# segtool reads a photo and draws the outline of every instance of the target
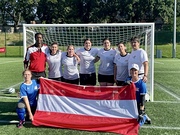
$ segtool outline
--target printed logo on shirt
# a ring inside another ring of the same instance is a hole
[[[139,91],[139,88],[136,88],[136,91]]]
[[[36,91],[38,89],[36,85],[34,88]]]

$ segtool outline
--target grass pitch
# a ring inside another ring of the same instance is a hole
[[[154,89],[154,102],[147,102],[146,107],[147,113],[152,120],[152,125],[145,125],[139,130],[139,135],[180,135],[180,118],[179,120],[180,114],[180,78],[179,80],[180,72],[179,68],[180,66],[180,59],[155,59],[154,82],[155,80]],[[46,134],[53,135],[116,135],[112,133],[92,132],[82,131],[66,129],[60,129],[48,127],[36,127],[29,123],[28,123],[21,129],[16,128],[16,124],[11,120],[18,120],[15,110],[16,104],[18,100],[17,93],[13,94],[4,94],[4,91],[8,88],[12,87],[16,88],[16,92],[18,92],[20,83],[23,81],[22,75],[23,67],[23,58],[0,58],[0,70],[1,74],[0,83],[0,125],[0,135],[7,135],[30,134],[28,135],[35,134],[42,135]]]

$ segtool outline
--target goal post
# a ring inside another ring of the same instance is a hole
[[[147,52],[149,60],[149,72],[147,85],[148,93],[150,96],[150,100],[154,102],[154,23],[104,23],[106,24],[100,23],[102,24],[23,24],[23,36],[24,54],[24,58],[26,51],[27,47],[35,43],[34,37],[35,33],[39,32],[43,34],[43,40],[45,44],[49,45],[55,41],[59,43],[59,46],[64,48],[65,47],[64,51],[66,50],[66,46],[70,44],[74,45],[76,48],[84,46],[83,45],[84,39],[89,38],[91,39],[93,47],[96,47],[101,48],[102,46],[102,40],[106,37],[110,38],[111,44],[112,46],[116,46],[118,42],[123,41],[126,45],[129,52],[131,51],[130,41],[131,37],[136,36],[140,37],[140,43],[142,48]]]

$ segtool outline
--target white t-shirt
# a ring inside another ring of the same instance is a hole
[[[60,50],[57,54],[53,55],[52,55],[49,53],[48,52],[46,59],[48,60],[46,60],[48,64],[49,68],[48,66],[48,72],[49,70],[48,74],[48,78],[58,78],[62,76],[62,72],[61,59],[61,54],[62,54]]]
[[[76,54],[79,56],[81,61],[80,62],[80,71],[78,71],[82,74],[88,74],[95,73],[96,71],[95,67],[94,62],[95,57],[97,56],[98,50],[97,48],[91,48],[90,50],[86,50],[83,48],[79,48],[81,49],[77,50]]]
[[[100,66],[99,64],[98,74],[107,75],[113,75],[114,73],[114,58],[116,54],[116,50],[111,49],[109,50],[104,50],[104,48],[100,49],[98,52],[98,56],[100,59]]]
[[[128,53],[124,56],[119,55],[121,54],[116,54],[114,61],[115,65],[116,63],[117,69],[116,80],[121,81],[126,81],[126,80],[128,77],[129,76],[128,71],[128,62],[130,54]]]
[[[69,57],[67,56],[67,52],[64,52],[62,55],[62,64],[64,68],[63,69],[63,78],[70,80],[74,80],[79,78],[78,63],[77,59],[74,57]]]
[[[130,68],[132,64],[137,64],[139,67],[139,74],[144,73],[144,68],[143,63],[147,61],[148,61],[148,57],[146,51],[141,48],[137,50],[133,50],[130,55],[128,63],[128,68],[129,74],[130,76]]]

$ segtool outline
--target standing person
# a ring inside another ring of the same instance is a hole
[[[133,64],[129,67],[130,69],[130,73],[131,77],[129,79],[131,82],[135,84],[136,88],[136,98],[138,110],[139,116],[141,116],[143,119],[144,114],[145,116],[145,121],[140,121],[141,123],[139,124],[143,124],[146,123],[151,124],[151,119],[146,115],[148,114],[145,114],[145,96],[147,92],[146,85],[146,84],[141,78],[140,80],[138,73],[139,75],[139,70],[140,70],[138,65],[137,64]]]
[[[46,67],[46,56],[47,52],[49,49],[47,45],[43,44],[43,35],[40,33],[36,33],[35,36],[36,43],[33,45],[27,48],[27,50],[24,62],[24,68],[27,69],[31,70],[32,74],[32,79],[38,79],[40,77],[46,77],[45,69]],[[30,64],[30,65],[27,64],[31,63]]]
[[[123,42],[119,42],[121,43],[118,43],[118,49],[120,53],[118,54],[116,54],[114,61],[114,79],[117,86],[122,86],[126,83],[125,82],[129,75],[128,72],[128,60],[130,55],[128,55],[130,54],[126,52],[126,47],[124,43]]]
[[[96,85],[96,75],[95,62],[94,62],[96,55],[97,57],[98,49],[96,48],[92,48],[92,44],[90,39],[85,39],[84,42],[84,48],[82,48],[78,49],[76,53],[77,53],[77,54],[80,58],[81,62],[80,60],[80,85]]]
[[[20,86],[20,96],[21,98],[18,103],[16,110],[19,120],[19,125],[18,123],[17,127],[20,128],[25,124],[25,114],[27,119],[28,116],[30,120],[33,121],[33,116],[35,112],[37,104],[37,97],[39,86],[36,81],[37,80],[31,80],[32,74],[30,70],[26,69],[23,73],[24,81]]]
[[[62,54],[60,50],[59,51],[59,47],[57,42],[53,42],[50,47],[50,50],[48,54],[47,55],[47,62],[49,67],[48,68],[48,78],[51,79],[55,80],[62,81],[62,73],[61,58],[61,54]]]
[[[101,87],[102,86],[113,86],[114,84],[114,58],[116,54],[116,50],[112,49],[111,46],[110,40],[107,38],[106,37],[103,41],[103,44],[104,48],[101,48],[98,52],[98,54],[95,60],[95,62],[99,61],[100,59],[100,63],[98,71],[98,81]]]
[[[146,51],[141,48],[140,47],[140,41],[138,37],[132,37],[131,40],[131,45],[133,50],[132,51],[130,55],[130,57],[128,63],[128,68],[130,72],[130,66],[134,63],[136,63],[139,67],[139,77],[143,79],[144,83],[145,82],[147,81],[148,71],[148,57]]]
[[[63,81],[69,83],[73,84],[77,84],[78,86],[79,82],[79,76],[78,65],[80,61],[80,59],[75,53],[75,49],[73,45],[69,45],[67,48],[67,52],[64,52],[62,55],[62,64],[64,68],[63,71]]]

